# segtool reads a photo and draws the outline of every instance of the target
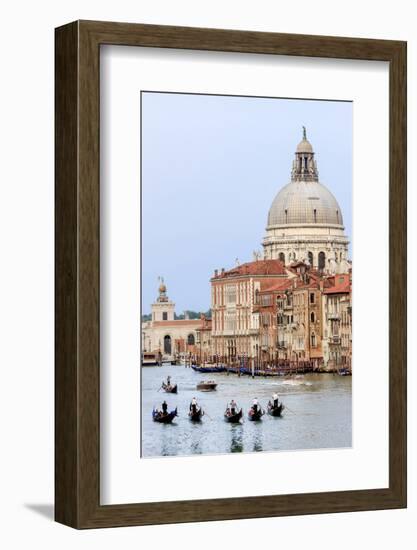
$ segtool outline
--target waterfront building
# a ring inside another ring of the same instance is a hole
[[[226,361],[230,363],[243,362],[249,358],[258,358],[260,353],[259,334],[259,316],[255,309],[256,294],[278,281],[282,281],[287,278],[288,272],[280,260],[258,260],[237,266],[229,270],[215,271],[211,281],[212,334],[211,332],[212,352],[217,360]]]
[[[302,140],[297,146],[293,163],[290,182],[281,189],[274,199],[269,211],[265,236],[263,240],[264,254],[265,259],[280,259],[286,266],[297,261],[301,261],[322,272],[331,274],[348,272],[350,265],[348,259],[348,239],[345,235],[342,212],[336,199],[326,186],[319,182],[319,176],[313,148],[306,135],[304,127]]]
[[[322,343],[322,309],[321,290],[323,278],[321,274],[312,270],[309,265],[299,262],[289,266],[287,280],[277,282],[257,294],[255,310],[259,315],[259,327],[261,354],[262,363],[282,365],[288,364],[295,365],[308,363],[315,369],[321,368],[323,362]]]
[[[328,370],[338,370],[343,367],[351,370],[352,366],[351,362],[352,354],[352,312],[351,273],[339,274],[327,280],[327,288],[324,288],[322,296],[323,318],[325,324],[323,334],[323,352],[324,368]]]
[[[258,314],[259,318],[260,361],[262,365],[279,364],[291,359],[292,351],[292,339],[293,317],[292,292],[293,280],[290,278],[278,281],[256,293],[254,312]]]
[[[201,317],[201,324],[196,330],[196,345],[197,349],[196,352],[199,363],[204,363],[208,362],[212,360],[212,344],[211,340],[212,326],[212,320],[203,315]]]
[[[293,312],[293,333],[292,360],[298,362],[302,362],[306,361],[313,365],[314,370],[321,367],[323,359],[322,344],[322,310],[321,289],[322,277],[320,273],[314,272],[305,264],[299,263],[292,267],[297,271],[298,276],[294,282],[294,287],[292,292]]]
[[[177,356],[181,354],[191,355],[195,356],[198,350],[197,341],[197,335],[205,323],[200,319],[195,320],[187,319],[175,319],[175,303],[170,300],[167,294],[167,289],[163,280],[161,280],[156,301],[151,306],[151,321],[142,322],[142,348],[143,352],[153,352],[161,355],[172,356]]]

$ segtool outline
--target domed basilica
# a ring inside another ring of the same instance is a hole
[[[349,241],[344,232],[343,217],[339,204],[332,194],[319,180],[316,161],[311,143],[307,140],[306,131],[303,126],[303,138],[297,147],[291,173],[291,181],[280,190],[273,201],[269,211],[265,237],[263,243],[265,259],[278,259],[287,265],[297,261],[302,261],[323,272],[331,274],[348,272],[350,265],[348,258],[348,247]]]

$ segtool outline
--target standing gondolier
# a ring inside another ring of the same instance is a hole
[[[162,404],[162,411],[163,415],[167,415],[168,413],[168,406],[166,401],[164,400]]]
[[[257,413],[259,402],[258,404],[258,399],[255,397],[253,401],[252,408],[255,414],[256,413]]]
[[[197,410],[197,401],[195,397],[193,397],[190,406],[190,411],[193,413],[191,414],[196,414]]]
[[[275,392],[272,397],[273,399],[273,404],[274,408],[277,408],[278,406],[278,396],[276,392]]]

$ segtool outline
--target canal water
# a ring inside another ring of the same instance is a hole
[[[352,378],[329,374],[313,374],[268,378],[243,376],[239,377],[235,374],[200,374],[183,365],[141,368],[142,387],[141,456],[146,457],[229,453],[350,447],[352,443],[351,408],[351,388]],[[255,396],[266,411],[267,402],[276,391],[286,407],[282,417],[275,418],[265,414],[260,422],[248,421],[247,413]],[[170,426],[152,421],[152,410],[154,406],[160,407],[165,398],[169,410],[178,408],[179,415]],[[233,398],[243,410],[243,418],[240,424],[225,423],[223,415],[227,404]],[[192,423],[188,417],[189,404],[194,395],[206,414],[200,423]],[[158,390],[169,374],[173,383],[178,383],[178,394],[168,394]],[[215,380],[218,385],[215,392],[196,391],[196,384],[203,380]]]

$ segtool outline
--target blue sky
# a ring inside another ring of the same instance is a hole
[[[163,276],[167,285],[169,297],[176,302],[176,313],[186,310],[207,310],[210,306],[210,279],[215,269],[234,267],[236,258],[241,262],[251,261],[253,250],[260,250],[269,208],[277,192],[290,181],[290,172],[295,149],[302,136],[302,125],[306,126],[308,139],[312,143],[319,172],[319,180],[330,189],[338,201],[343,214],[346,233],[351,239],[352,161],[352,103],[344,102],[142,92],[142,313],[150,312],[150,304],[157,296],[158,276]]]

